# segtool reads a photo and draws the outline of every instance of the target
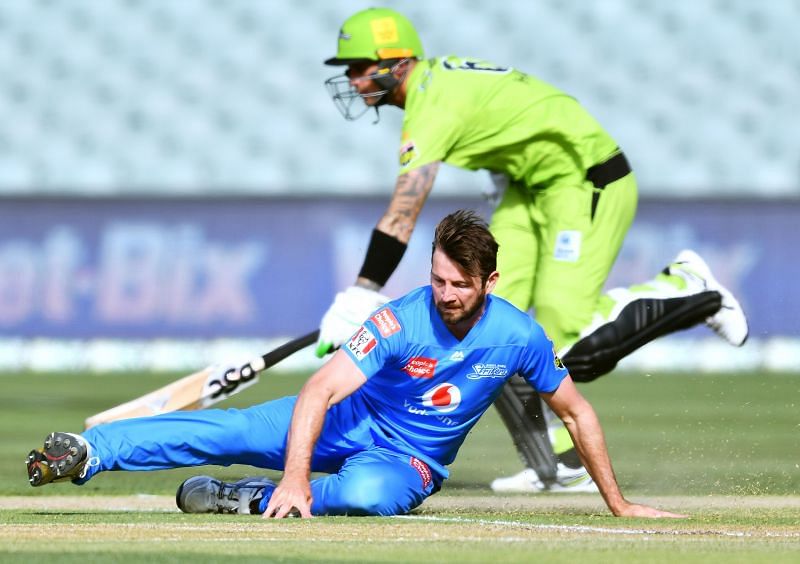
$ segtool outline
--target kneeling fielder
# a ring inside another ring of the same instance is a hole
[[[191,477],[178,489],[178,505],[185,512],[261,513],[266,517],[326,515],[390,515],[407,513],[441,488],[457,452],[472,427],[495,400],[510,377],[518,372],[566,424],[581,458],[614,516],[681,517],[675,514],[626,501],[619,490],[595,412],[578,391],[540,326],[530,317],[502,299],[490,295],[497,280],[496,264],[497,246],[485,223],[471,212],[459,211],[445,218],[437,228],[433,244],[430,286],[420,288],[376,311],[345,345],[306,383],[298,396],[279,399],[243,410],[233,409],[175,413],[99,425],[80,435],[57,432],[48,436],[43,448],[30,452],[27,462],[30,484],[37,486],[63,478],[81,485],[102,470],[151,470],[208,464],[243,464],[285,471],[279,486],[264,478],[248,478],[230,485],[206,476]],[[330,474],[310,482],[311,471]]]

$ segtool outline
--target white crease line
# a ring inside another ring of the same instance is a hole
[[[529,523],[518,521],[477,519],[454,517],[450,518],[446,517],[407,515],[399,515],[394,517],[400,519],[470,524],[506,526],[521,528],[545,530],[554,530],[568,532],[582,532],[627,535],[653,535],[676,536],[717,536],[747,538],[773,537],[780,538],[800,538],[800,533],[778,533],[766,532],[756,535],[749,532],[741,531],[695,530],[661,530],[639,529],[627,529],[587,526],[575,525],[554,525]]]

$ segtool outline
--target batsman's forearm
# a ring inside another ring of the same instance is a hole
[[[378,292],[387,282],[399,264],[416,225],[417,220],[433,184],[440,162],[433,162],[398,177],[392,198],[386,210],[373,231],[364,261],[356,281],[356,285]]]
[[[440,163],[434,162],[400,175],[397,179],[392,198],[386,211],[377,225],[377,229],[386,234],[391,236],[404,243],[408,243],[416,224],[417,219],[432,188]]]

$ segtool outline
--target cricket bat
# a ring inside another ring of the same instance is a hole
[[[202,409],[224,400],[258,382],[258,374],[271,367],[317,340],[320,331],[316,330],[286,343],[267,353],[245,364],[237,370],[229,365],[212,365],[135,399],[88,417],[85,421],[86,429],[102,423],[138,417],[151,416],[178,410],[191,410]]]

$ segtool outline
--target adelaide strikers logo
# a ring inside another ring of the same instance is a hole
[[[461,404],[461,391],[457,386],[447,383],[443,383],[427,391],[422,397],[422,402],[424,406],[432,408],[441,413],[449,413],[455,410]]]
[[[467,378],[473,380],[485,378],[505,378],[509,373],[507,366],[503,364],[487,363],[472,364],[473,373],[467,374]]]

